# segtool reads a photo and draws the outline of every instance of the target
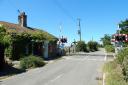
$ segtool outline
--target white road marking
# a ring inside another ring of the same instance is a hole
[[[48,85],[53,82],[62,77],[64,74],[61,74],[59,75],[53,79],[43,85]]]
[[[82,59],[78,58],[74,58],[66,57],[64,58],[68,60],[79,61],[87,61],[85,60],[92,61],[106,61],[107,60],[107,56],[105,55],[104,59],[94,59],[96,58],[89,59],[89,56],[86,56],[86,57]]]
[[[103,85],[105,85],[105,80],[106,74],[104,72],[103,77]]]
[[[49,82],[54,82],[55,81],[63,76],[63,74],[60,74],[60,75],[56,77],[52,80]]]
[[[87,59],[85,60],[94,61],[104,61],[104,59]]]
[[[116,55],[114,54],[113,53],[114,59],[116,59]]]
[[[107,54],[105,50],[105,54],[104,61],[108,60],[107,59]]]

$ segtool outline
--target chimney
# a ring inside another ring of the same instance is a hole
[[[27,27],[27,15],[25,15],[25,12],[21,12],[19,16],[18,17],[18,21],[20,26],[25,27]]]

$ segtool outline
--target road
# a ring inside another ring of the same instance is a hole
[[[94,55],[85,55],[87,56],[82,55],[66,56],[61,59],[55,61],[51,61],[45,66],[44,67],[31,70],[25,73],[20,74],[3,80],[0,83],[0,85],[98,85],[98,80],[96,80],[97,77],[101,77],[101,73],[100,70],[102,66],[106,59],[105,53],[101,52],[95,52]]]

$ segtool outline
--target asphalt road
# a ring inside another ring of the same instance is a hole
[[[100,70],[102,66],[106,59],[105,53],[101,52],[96,52],[93,54],[98,54],[98,55],[99,56],[90,55],[92,56],[86,55],[87,56],[82,55],[66,56],[61,59],[55,61],[51,61],[45,66],[44,67],[31,70],[25,73],[20,74],[9,78],[7,79],[2,80],[0,83],[0,85],[98,85],[98,80],[96,80],[97,77],[101,77],[101,73]],[[99,53],[100,54],[102,54],[100,57]]]

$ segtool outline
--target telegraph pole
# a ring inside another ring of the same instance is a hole
[[[79,17],[78,20],[78,34],[80,38],[80,42],[81,40],[81,21]]]
[[[60,34],[59,35],[60,40],[62,36],[63,36],[62,33],[62,23],[60,23],[59,32]]]

